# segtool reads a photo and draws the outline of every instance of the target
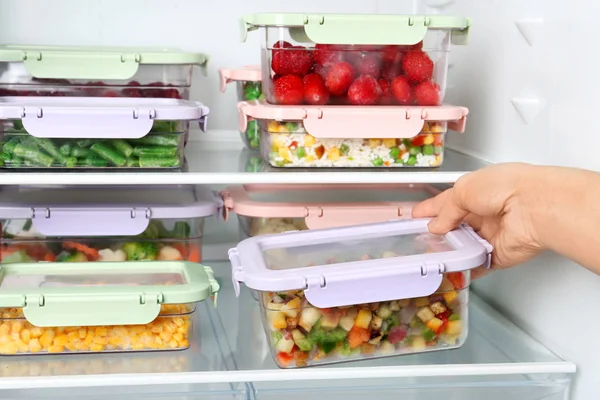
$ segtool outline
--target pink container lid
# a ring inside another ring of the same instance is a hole
[[[440,192],[437,188],[426,184],[381,184],[375,185],[363,184],[323,185],[314,184],[308,185],[256,185],[231,186],[221,192],[224,203],[223,209],[226,219],[230,210],[241,216],[272,218],[304,218],[309,229],[316,229],[382,222],[398,219],[411,219],[411,210],[415,204]]]
[[[493,249],[489,243],[477,235],[470,227],[463,225],[445,235],[439,236],[430,234],[427,227],[428,219],[414,219],[356,226],[256,236],[243,241],[228,252],[232,267],[232,278],[236,296],[240,291],[240,281],[253,290],[274,292],[292,290],[303,290],[307,300],[314,306],[324,308],[419,297],[431,295],[440,287],[444,273],[465,271],[482,266],[489,268]]]
[[[236,81],[248,81],[257,82],[262,80],[262,75],[260,66],[247,66],[237,69],[227,69],[225,68],[219,69],[220,81],[220,88],[221,92],[226,92],[226,84]]]
[[[420,133],[426,121],[447,121],[449,129],[462,133],[465,128],[468,108],[449,105],[427,107],[411,106],[359,106],[355,107],[341,106],[288,106],[272,105],[262,101],[238,102],[239,118],[239,128],[241,132],[245,132],[249,120],[258,119],[284,121],[302,121],[306,131],[316,138],[335,138],[339,139],[356,138],[412,138]]]

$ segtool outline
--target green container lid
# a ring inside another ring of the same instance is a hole
[[[470,22],[469,18],[461,17],[430,15],[394,15],[332,14],[282,14],[266,13],[246,15],[241,19],[241,29],[242,41],[246,41],[247,33],[260,27],[288,27],[293,40],[302,43],[376,45],[412,45],[422,41],[429,29],[444,29],[451,30],[452,43],[459,45],[467,44]]]
[[[151,262],[136,262],[55,263],[25,263],[5,264],[0,267],[0,308],[22,308],[26,320],[35,326],[44,327],[118,325],[139,325],[149,323],[158,317],[162,304],[187,304],[202,301],[213,295],[215,299],[220,286],[215,279],[211,268],[190,262],[170,261],[161,261]]]
[[[26,69],[31,76],[41,79],[86,79],[95,80],[128,79],[136,74],[140,65],[154,65],[158,64],[173,65],[197,65],[205,69],[209,57],[203,54],[183,52],[177,49],[135,48],[100,47],[49,46],[27,45],[1,45],[0,50],[0,62],[23,62]]]

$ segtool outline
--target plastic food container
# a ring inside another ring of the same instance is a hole
[[[253,236],[299,230],[318,229],[383,222],[396,219],[410,219],[412,207],[418,202],[434,196],[440,192],[436,187],[424,184],[403,184],[381,185],[356,184],[342,185],[266,185],[255,184],[227,187],[222,193],[225,215],[229,212],[234,212],[238,218],[243,239]]]
[[[240,130],[246,127],[249,120],[257,120],[261,135],[261,154],[265,161],[274,167],[297,168],[318,167],[353,168],[396,167],[430,168],[442,165],[445,145],[444,138],[448,129],[464,133],[468,109],[456,106],[428,107],[368,107],[354,108],[334,106],[275,106],[260,102],[242,102],[238,104]]]
[[[111,168],[115,169],[132,168],[179,168],[183,165],[185,138],[190,121],[198,121],[202,130],[206,129],[208,108],[200,103],[186,100],[166,99],[101,98],[16,97],[2,97],[0,101],[0,123],[2,152],[0,156],[1,166],[5,168]]]
[[[412,354],[460,347],[467,337],[468,319],[468,288],[470,281],[470,269],[489,265],[492,247],[467,227],[461,227],[443,236],[435,236],[428,233],[426,220],[408,220],[367,225],[260,236],[244,240],[229,252],[235,291],[239,295],[240,281],[250,288],[261,292],[262,320],[275,362],[281,368],[299,367],[396,355]]]
[[[290,105],[307,104],[361,105],[392,104],[431,106],[441,104],[445,93],[450,44],[467,44],[470,22],[468,18],[434,15],[371,15],[349,14],[252,14],[242,18],[242,35],[244,41],[249,31],[260,29],[264,38],[262,48],[262,74],[265,97],[269,103]]]
[[[223,94],[226,90],[227,83],[235,82],[237,87],[237,93],[238,101],[246,101],[261,100],[265,97],[262,92],[261,74],[260,67],[247,67],[239,69],[219,69],[221,86],[220,87]],[[241,138],[246,146],[250,149],[258,149],[260,145],[259,140],[260,136],[256,120],[248,123],[245,131],[240,131]]]
[[[42,261],[62,262],[111,261],[170,261],[185,260],[199,263],[202,259],[202,238],[205,219],[218,213],[220,201],[211,191],[201,191],[190,186],[149,187],[145,186],[130,188],[85,186],[81,187],[6,187],[0,190],[0,222],[2,230],[0,263],[12,263]]]
[[[188,99],[192,78],[193,66],[200,66],[206,75],[207,56],[203,54],[183,52],[177,49],[80,47],[79,47],[27,45],[0,45],[0,96],[17,96],[138,97]]]
[[[177,261],[169,262],[137,263],[49,264],[33,263],[2,265],[0,269],[0,301],[2,305],[0,321],[0,355],[18,355],[64,353],[92,353],[167,350],[180,350],[188,348],[192,327],[191,315],[195,310],[196,303],[216,294],[220,288],[210,268],[192,263]]]

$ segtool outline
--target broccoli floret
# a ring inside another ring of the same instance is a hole
[[[153,243],[149,242],[129,242],[122,245],[122,250],[126,253],[128,261],[145,260],[156,260],[158,252],[157,247]]]

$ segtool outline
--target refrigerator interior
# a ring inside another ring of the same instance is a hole
[[[235,118],[235,90],[219,93],[217,69],[259,63],[259,35],[250,35],[247,43],[240,44],[237,19],[241,14],[264,11],[300,12],[397,13],[428,13],[466,15],[474,20],[469,45],[452,49],[446,101],[470,108],[468,130],[462,135],[451,133],[448,140],[450,147],[489,162],[518,161],[600,169],[600,159],[594,155],[600,141],[595,131],[594,96],[600,88],[595,76],[598,55],[593,49],[593,40],[600,32],[596,22],[600,4],[590,0],[575,0],[569,3],[553,0],[387,0],[305,1],[298,3],[270,0],[216,2],[184,0],[92,0],[88,1],[62,0],[43,2],[32,0],[3,0],[0,6],[0,36],[3,43],[152,46],[175,47],[209,54],[208,78],[195,74],[191,97],[211,106],[210,131],[206,136],[192,135],[192,149],[215,142],[229,150],[215,154],[209,165],[219,170],[238,169],[241,147]],[[562,359],[574,362],[578,368],[571,395],[574,400],[595,399],[600,361],[593,335],[600,330],[600,321],[585,310],[600,302],[600,278],[555,255],[545,254],[527,265],[503,272],[497,272],[475,284],[475,292],[550,351],[542,360],[558,362]],[[172,398],[193,398],[207,391],[219,393],[220,398],[272,398],[286,396],[315,396],[335,387],[301,379],[289,385],[269,385],[280,380],[274,370],[264,375],[265,382],[248,389],[248,382],[260,382],[260,374],[249,374],[222,380],[220,384],[198,384],[170,382],[166,390]],[[401,393],[409,398],[479,398],[477,379],[401,378],[395,374],[394,381],[381,382],[376,378],[362,389],[377,386],[383,391],[381,397]],[[464,349],[446,356],[417,358],[416,364],[457,364],[503,362],[501,347],[493,354],[469,347],[477,344],[478,336],[473,335]],[[236,224],[230,223],[206,230],[207,243],[213,246],[216,259],[236,238]],[[155,398],[161,386],[154,386],[145,393],[144,385],[153,382],[148,375],[139,375],[141,381],[117,387],[114,396]],[[565,399],[564,387],[528,397],[529,386],[520,393],[505,393],[499,385],[497,397]],[[222,370],[237,369],[247,359],[234,346],[227,358],[213,362],[226,366]],[[535,354],[517,349],[503,358],[507,363],[540,361]],[[27,398],[33,394],[15,384],[2,398]],[[66,394],[58,379],[55,390],[40,390],[39,398]],[[336,395],[352,398],[360,393],[351,379],[346,379],[348,393]],[[205,309],[205,313],[216,328],[232,332],[221,325],[213,310]],[[226,334],[218,337],[224,348],[236,345]],[[97,394],[81,387],[81,398],[100,398]],[[238,300],[224,290],[220,305]],[[355,367],[351,364],[340,368],[350,375]],[[42,376],[42,372],[28,368],[27,375]],[[547,376],[537,374],[530,382],[544,381]],[[336,382],[343,382],[344,372],[340,371]],[[56,360],[70,364],[72,360],[64,357]],[[180,353],[190,362],[192,353]],[[201,161],[189,159],[191,166],[198,165]],[[114,368],[104,363],[103,372]],[[484,342],[487,336],[483,332],[478,339]],[[532,378],[524,372],[518,379]],[[387,361],[377,361],[375,365],[386,365]],[[427,386],[429,393],[418,392]],[[7,391],[11,381],[4,380]],[[240,311],[231,303],[231,310]]]

